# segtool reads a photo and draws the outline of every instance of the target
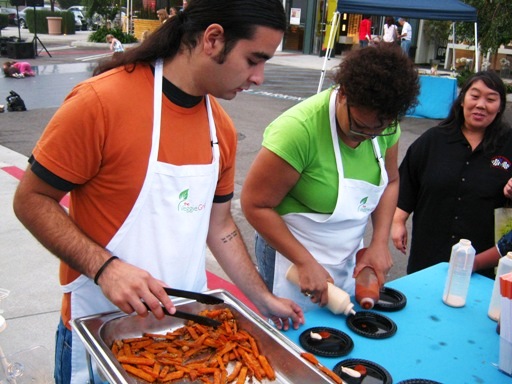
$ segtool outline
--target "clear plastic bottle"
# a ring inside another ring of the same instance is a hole
[[[340,288],[328,282],[328,301],[327,306],[332,313],[336,314],[342,314],[346,315],[355,314],[355,312],[353,308],[354,306],[350,299],[350,295],[346,292]],[[298,286],[299,284],[299,280],[298,271],[296,266],[292,264],[289,268],[286,275],[287,280]]]
[[[507,273],[512,272],[512,252],[509,252],[499,260],[497,271],[492,294],[490,303],[488,311],[488,315],[492,320],[497,321],[499,320],[501,309],[501,297],[500,290],[499,277]]]
[[[380,288],[377,276],[373,268],[368,266],[361,270],[361,272],[357,275],[355,284],[355,298],[362,308],[366,310],[372,309],[375,304],[380,298]],[[356,255],[356,263],[366,250],[366,248],[361,248]]]
[[[455,244],[452,248],[448,272],[443,295],[443,302],[448,305],[454,307],[462,307],[465,305],[475,256],[475,250],[471,245],[471,241],[462,238],[459,243]]]

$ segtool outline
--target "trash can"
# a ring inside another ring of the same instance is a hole
[[[58,35],[62,34],[62,17],[49,16],[48,18],[47,16],[48,26],[48,33],[51,35]]]

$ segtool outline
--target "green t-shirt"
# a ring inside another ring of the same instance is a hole
[[[302,102],[291,108],[271,123],[265,130],[263,142],[263,146],[286,161],[301,174],[297,183],[289,192],[276,209],[279,214],[296,213],[333,213],[338,195],[338,176],[331,134],[329,119],[329,99],[332,89],[328,89]],[[375,157],[371,141],[367,140],[361,143],[354,149],[339,140],[345,178],[363,180],[378,186],[380,179],[380,170]],[[400,134],[400,127],[394,135],[377,137],[383,158],[387,150],[398,141]]]

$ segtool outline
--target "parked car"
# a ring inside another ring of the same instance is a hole
[[[34,7],[27,7],[18,12],[18,17],[16,21],[16,25],[19,25],[21,29],[22,28],[24,29],[28,27],[26,21],[26,10],[29,9],[34,9]],[[49,10],[51,9],[50,5],[45,4],[44,7],[35,7],[35,11],[42,10],[44,9]],[[59,12],[62,10],[58,7],[54,6],[54,11]]]
[[[16,16],[16,9],[10,8],[1,7],[0,9],[0,13],[2,14],[6,14],[8,17],[8,21],[9,25],[16,25],[16,20],[15,22]]]
[[[82,30],[97,30],[103,23],[101,16],[96,13],[91,17],[88,16],[87,7],[80,5],[75,5],[68,8],[67,10],[75,13],[76,16],[77,12],[81,12],[83,19],[81,19],[82,23]]]
[[[75,9],[67,9],[67,11],[71,12],[74,14],[75,20],[75,29],[78,30],[87,30],[87,23],[86,19],[84,15],[81,10]]]

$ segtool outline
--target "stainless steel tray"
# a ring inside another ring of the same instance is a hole
[[[177,299],[172,301],[181,310],[193,313],[197,313],[205,309],[209,309],[229,307],[235,316],[241,327],[251,333],[257,341],[261,352],[266,356],[276,372],[276,380],[271,382],[267,380],[262,381],[266,383],[281,383],[285,384],[308,383],[333,383],[330,379],[317,368],[304,360],[299,354],[304,351],[286,338],[276,329],[228,292],[224,290],[214,290],[207,292],[224,300],[224,304],[214,305],[207,305],[185,299]],[[138,337],[144,332],[157,333],[163,333],[181,327],[185,324],[185,320],[167,316],[163,320],[158,320],[151,314],[145,318],[135,315],[127,315],[122,312],[109,312],[75,319],[71,322],[74,329],[105,379],[111,383],[130,384],[139,384],[145,382],[135,378],[127,373],[121,366],[110,351],[110,347],[115,339]],[[190,383],[187,379],[175,383]]]

